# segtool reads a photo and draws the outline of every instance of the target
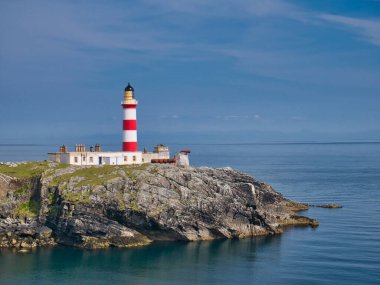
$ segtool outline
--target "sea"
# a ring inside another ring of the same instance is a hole
[[[307,227],[290,227],[282,235],[237,240],[225,240],[194,242],[156,242],[148,246],[136,248],[96,250],[84,250],[60,246],[53,248],[41,248],[29,253],[19,253],[6,249],[0,250],[0,284],[181,284],[335,284],[380,284],[380,142],[353,142],[309,143],[291,143],[203,144],[185,145],[192,150],[189,158],[193,166],[223,167],[229,166],[252,175],[259,180],[270,184],[285,196],[296,201],[315,204],[326,203],[336,203],[342,205],[342,209],[311,208],[301,214],[317,219],[321,225],[314,229]],[[0,145],[0,161],[40,160],[46,158],[46,151],[53,147],[48,145]],[[170,148],[179,150],[182,146],[173,144]]]

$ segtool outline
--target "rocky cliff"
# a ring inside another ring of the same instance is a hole
[[[248,175],[229,168],[181,168],[170,165],[157,165],[82,167],[45,162],[0,165],[0,247],[10,247],[23,248],[47,245],[62,244],[88,248],[124,247],[148,244],[155,240],[184,240],[188,241],[224,238],[237,238],[282,233],[282,226],[297,224],[317,226],[317,221],[295,214],[299,210],[306,210],[307,206],[288,200],[270,186],[256,180]]]

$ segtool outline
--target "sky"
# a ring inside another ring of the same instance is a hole
[[[108,142],[117,144],[121,141],[122,99],[124,87],[130,82],[135,89],[135,97],[139,101],[138,114],[139,142],[234,143],[295,141],[380,140],[380,0],[305,0],[301,1],[281,0],[210,0],[74,1],[34,1],[2,0],[0,4],[0,143],[84,143]]]

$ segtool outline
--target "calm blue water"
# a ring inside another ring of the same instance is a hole
[[[22,254],[4,250],[0,251],[0,284],[106,284],[110,283],[137,284],[380,284],[380,143],[361,144],[285,144],[269,145],[259,144],[234,146],[228,145],[199,145],[185,146],[192,149],[191,160],[194,165],[205,165],[218,167],[231,166],[253,175],[258,179],[269,183],[289,198],[307,203],[336,203],[344,205],[344,209],[326,209],[314,208],[304,213],[319,220],[321,225],[316,229],[304,228],[291,228],[280,236],[249,239],[238,241],[195,242],[191,243],[179,242],[156,243],[148,247],[129,249],[116,249],[89,251],[60,247],[52,249],[39,249],[32,253]],[[44,159],[47,146],[0,146],[0,161],[30,159]]]

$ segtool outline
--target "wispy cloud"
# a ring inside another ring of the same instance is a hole
[[[190,14],[201,16],[213,17],[214,16],[221,16],[231,18],[238,18],[250,16],[281,16],[299,18],[303,18],[303,11],[296,6],[289,3],[289,2],[282,0],[268,0],[264,1],[260,0],[253,0],[249,1],[243,0],[237,0],[233,1],[227,0],[196,0],[192,1],[182,0],[169,0],[165,1],[145,0],[144,2],[148,5],[165,12],[172,12]]]
[[[216,119],[228,121],[235,120],[242,120],[240,121],[246,120],[259,119],[262,117],[258,114],[248,114],[244,115],[244,114],[239,115],[233,114],[227,114],[229,115],[216,116]]]
[[[319,18],[327,21],[337,23],[348,28],[356,33],[360,35],[360,38],[370,42],[375,45],[380,46],[380,19],[370,19],[372,20],[365,19],[361,19],[350,17],[338,15],[327,14],[319,15]]]

